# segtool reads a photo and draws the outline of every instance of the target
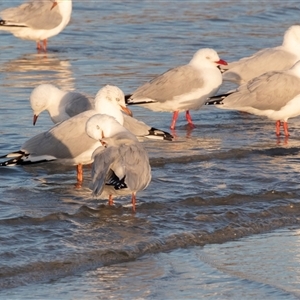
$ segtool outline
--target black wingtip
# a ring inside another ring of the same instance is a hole
[[[6,156],[1,156],[0,159],[5,158],[12,157],[13,155],[13,158],[11,158],[8,160],[1,163],[0,162],[0,166],[8,166],[21,165],[23,161],[23,158],[27,156],[26,155],[24,152],[20,151],[16,152],[15,152],[5,155]]]
[[[127,186],[125,182],[125,180],[126,176],[125,176],[121,179],[120,180],[114,172],[112,172],[111,176],[107,182],[104,184],[108,185],[113,186],[115,190],[119,190],[125,188],[127,188]]]
[[[208,98],[208,99],[205,103],[205,105],[220,105],[224,104],[223,101],[224,99],[233,93],[235,92],[233,91],[231,92],[230,92],[214,96]]]
[[[126,105],[136,105],[147,104],[157,102],[154,100],[148,100],[144,101],[146,100],[141,101],[133,100],[131,99],[132,95],[133,94],[129,94],[125,95],[125,101]]]
[[[205,105],[220,105],[224,104],[223,101],[224,98],[219,98],[221,99],[211,99],[205,102]]]
[[[160,137],[164,140],[172,141],[174,138],[174,136],[169,133],[152,127],[149,131],[149,135]]]
[[[128,101],[132,95],[133,94],[128,94],[126,95],[125,96],[125,103],[128,104]]]
[[[4,20],[0,20],[0,26],[11,27],[15,27],[24,28],[29,26],[23,25],[9,24]]]
[[[0,155],[0,159],[6,158],[9,157],[16,157],[14,158],[20,157],[26,154],[24,153],[26,152],[20,151],[15,151],[17,152],[12,152],[8,154],[1,156]]]

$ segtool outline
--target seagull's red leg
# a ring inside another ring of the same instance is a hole
[[[44,39],[43,42],[43,49],[46,53],[47,47],[47,39]]]
[[[187,110],[186,113],[186,118],[188,122],[188,124],[191,126],[189,127],[195,128],[195,126],[192,121],[191,116],[189,112],[189,110]]]
[[[40,43],[40,41],[37,41],[36,44],[37,51],[38,50],[42,49],[41,48]]]
[[[279,119],[277,122],[276,120],[276,135],[279,136],[280,136],[280,129],[281,123]]]
[[[170,128],[173,130],[175,129],[175,125],[178,118],[179,111],[174,111],[172,121]]]
[[[136,197],[135,193],[132,193],[132,202],[131,200],[132,204],[132,211],[135,212],[136,211],[135,207],[136,203]]]
[[[283,125],[285,136],[290,136],[290,135],[288,131],[288,123],[287,122],[283,122]]]
[[[109,195],[108,204],[110,206],[112,206],[114,203],[112,195]]]
[[[83,177],[83,169],[82,164],[78,164],[76,168],[77,168],[77,182],[75,186],[76,188],[80,188],[82,187]]]

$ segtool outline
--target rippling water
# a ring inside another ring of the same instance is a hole
[[[196,128],[189,131],[182,114],[179,119],[174,142],[143,141],[149,153],[153,172],[153,180],[146,190],[138,194],[137,214],[131,214],[130,198],[120,199],[113,208],[106,207],[106,202],[92,198],[89,188],[90,170],[85,168],[86,177],[81,191],[74,189],[75,169],[50,164],[0,169],[0,244],[0,296],[4,299],[173,299],[177,298],[246,299],[295,299],[300,296],[299,273],[299,238],[300,194],[299,190],[300,118],[290,119],[290,139],[276,139],[274,122],[251,115],[205,107],[192,115]],[[187,63],[198,48],[209,47],[217,50],[221,58],[230,61],[246,56],[262,48],[281,44],[284,30],[300,21],[298,3],[293,1],[260,1],[259,7],[256,2],[234,1],[221,2],[181,1],[87,1],[75,1],[71,23],[61,34],[49,40],[48,54],[37,53],[33,42],[19,40],[4,32],[0,32],[0,125],[0,155],[19,148],[24,141],[52,125],[46,113],[40,116],[38,126],[32,127],[32,114],[28,99],[33,88],[42,83],[50,82],[64,89],[81,91],[93,95],[105,84],[115,84],[128,93],[147,80],[171,67]],[[157,128],[168,130],[172,114],[156,113],[134,106],[133,111],[136,117]],[[22,1],[0,2],[0,10]],[[222,90],[227,90],[231,85],[225,85]]]

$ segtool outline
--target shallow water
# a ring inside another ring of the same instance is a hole
[[[84,184],[81,190],[74,189],[75,168],[48,164],[0,169],[0,225],[0,297],[15,299],[109,299],[163,299],[186,298],[235,299],[239,298],[292,299],[299,297],[298,266],[298,235],[300,208],[299,195],[299,117],[289,121],[291,136],[288,140],[275,138],[273,122],[251,115],[205,107],[197,112],[191,112],[196,128],[191,131],[186,125],[183,114],[179,118],[175,142],[166,142],[145,140],[144,144],[150,155],[153,180],[146,190],[138,194],[137,214],[132,215],[129,198],[118,200],[115,207],[109,208],[105,202],[93,198],[89,188],[90,170],[86,167]],[[49,40],[48,54],[36,53],[34,42],[22,41],[4,32],[0,34],[0,92],[1,98],[0,155],[18,149],[26,139],[52,126],[46,113],[41,115],[36,126],[32,127],[32,114],[28,99],[33,88],[42,83],[50,82],[64,89],[81,91],[92,96],[105,84],[115,84],[128,93],[145,81],[173,66],[187,63],[198,48],[211,47],[217,50],[221,58],[230,61],[250,54],[264,47],[280,45],[284,31],[290,26],[298,23],[299,13],[296,2],[261,1],[259,6],[238,1],[218,2],[177,1],[167,2],[75,1],[71,24],[59,35]],[[134,116],[150,125],[168,131],[171,119],[170,113],[155,113],[139,107],[133,107]],[[0,3],[0,10],[20,2],[13,1]],[[231,85],[225,85],[221,90],[227,90]]]

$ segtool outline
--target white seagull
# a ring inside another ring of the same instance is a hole
[[[33,113],[33,124],[35,125],[40,114],[44,111],[48,111],[50,117],[54,124],[56,123],[64,121],[80,113],[93,108],[95,104],[88,97],[78,92],[64,91],[51,84],[41,84],[33,90],[30,96],[30,102]],[[122,109],[127,111],[129,115],[125,114],[123,115],[124,119],[124,127],[134,134],[139,137],[144,137],[152,139],[171,140],[174,138],[170,133],[151,127],[143,122],[139,121],[131,116],[130,110],[126,109],[126,106],[123,93],[119,98],[112,98],[112,102],[115,102],[115,109],[118,110]],[[114,115],[114,108],[109,112],[104,111],[105,107],[99,108],[102,112],[110,115]]]
[[[52,161],[56,161],[66,165],[77,165],[77,187],[81,187],[83,179],[83,173],[82,166],[93,162],[92,155],[94,150],[101,146],[101,143],[89,137],[86,132],[85,127],[87,120],[92,116],[98,113],[104,113],[108,114],[112,112],[113,116],[121,123],[123,123],[123,115],[120,109],[115,109],[115,104],[111,99],[120,99],[125,96],[122,91],[117,87],[108,85],[99,90],[95,99],[95,109],[86,111],[79,114],[62,122],[57,124],[49,130],[32,137],[23,144],[20,150],[0,157],[0,159],[9,158],[9,160],[0,163],[0,166],[6,166],[21,165]]]
[[[283,70],[291,68],[300,58],[300,25],[293,25],[285,32],[282,45],[272,48],[263,49],[253,54],[252,56],[243,58],[237,61],[229,63],[226,67],[222,67],[222,70],[226,70],[223,74],[223,80],[233,82],[240,85],[264,73],[271,71]]]
[[[289,69],[284,71],[276,71],[268,72],[251,80],[247,83],[241,86],[234,92],[213,97],[205,104],[210,105],[215,105],[219,108],[226,109],[231,109],[246,112],[257,115],[266,117],[276,121],[276,135],[280,136],[280,126],[283,125],[285,136],[289,136],[287,119],[300,115],[300,60],[296,64]]]
[[[111,116],[100,114],[96,114],[90,118],[86,124],[86,132],[92,138],[102,143],[104,147],[100,147],[93,152],[92,179],[92,189],[94,195],[100,195],[100,198],[108,198],[109,205],[113,205],[113,197],[131,194],[132,209],[135,213],[136,193],[146,188],[149,184],[151,180],[151,169],[147,152],[145,150],[134,135],[127,130]]]
[[[134,91],[132,95],[127,95],[125,98],[128,105],[133,104],[137,104],[154,111],[162,111],[173,112],[173,118],[170,128],[174,129],[179,112],[186,111],[186,118],[191,128],[195,127],[190,116],[189,110],[198,110],[204,104],[208,97],[213,96],[218,90],[222,83],[222,76],[218,66],[227,64],[224,60],[220,59],[216,51],[209,48],[205,48],[197,51],[189,63],[169,70],[141,86]]]
[[[58,34],[66,27],[70,20],[72,9],[72,0],[34,0],[15,7],[8,8],[0,12],[0,30],[5,30],[10,32],[15,36],[22,39],[36,41],[38,50],[42,50],[46,51],[47,47],[47,39]]]
[[[93,101],[92,101],[86,96],[82,94],[77,92],[67,91],[62,90],[51,84],[42,84],[34,88],[30,96],[30,101],[31,107],[34,113],[33,120],[33,125],[35,125],[40,114],[45,110],[47,110],[52,121],[55,124],[66,120],[82,112],[93,109],[94,107]]]

